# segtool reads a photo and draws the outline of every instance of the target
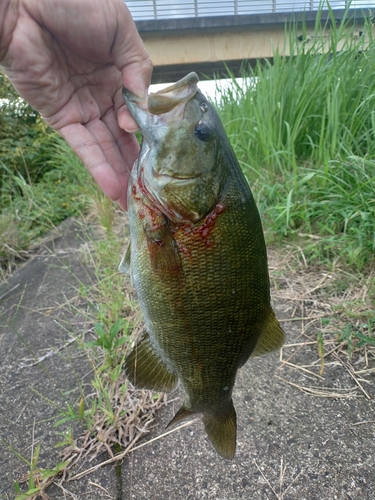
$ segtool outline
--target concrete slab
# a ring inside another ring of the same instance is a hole
[[[375,498],[375,388],[374,377],[363,384],[368,398],[356,384],[343,365],[333,364],[326,367],[323,379],[301,370],[293,370],[279,362],[278,353],[252,360],[240,371],[234,393],[234,401],[238,416],[238,447],[235,459],[231,462],[221,459],[208,442],[200,421],[141,448],[123,460],[121,476],[117,475],[115,466],[104,467],[80,480],[63,484],[66,492],[54,485],[47,491],[51,500],[66,499],[164,500],[168,498],[182,500],[235,500],[240,499],[265,500],[277,498],[287,500],[371,500]],[[86,239],[83,228],[74,221],[68,221],[47,245],[45,253],[40,253],[20,269],[5,283],[0,285],[0,438],[0,500],[14,499],[13,482],[27,472],[27,466],[4,444],[4,440],[29,460],[32,442],[41,444],[40,466],[53,467],[60,459],[55,444],[59,439],[53,426],[59,408],[76,400],[82,378],[88,371],[87,364],[74,342],[67,346],[72,331],[76,335],[85,331],[85,316],[82,311],[63,305],[75,300],[78,285],[91,283],[93,278],[81,259],[81,247]],[[289,343],[300,342],[315,331],[301,328],[297,321],[288,322],[287,302],[276,303],[277,316],[282,319]],[[142,442],[160,436],[181,402],[176,400],[161,410],[155,429]],[[308,365],[317,358],[316,346],[307,345],[299,349],[291,347],[284,353],[288,356],[294,351],[293,363]],[[34,360],[52,350],[61,349],[56,354],[39,363]],[[311,388],[318,396],[309,395],[300,388]]]
[[[93,278],[83,262],[81,248],[85,243],[87,229],[71,218],[49,236],[34,257],[15,272],[7,282],[0,285],[0,470],[0,500],[15,498],[13,482],[28,473],[28,467],[6,446],[5,442],[30,461],[32,443],[41,445],[40,457],[38,463],[42,468],[55,467],[61,459],[55,445],[61,438],[57,435],[58,429],[52,427],[61,408],[66,409],[66,402],[72,404],[77,399],[83,376],[91,369],[75,342],[69,343],[73,335],[82,335],[86,328],[84,311],[76,299],[78,286],[91,283]],[[117,494],[117,479],[113,468],[104,468],[92,476],[70,484],[66,488],[79,498],[94,499],[108,498],[105,490],[115,498]],[[49,497],[53,500],[67,497],[60,488],[50,488]],[[37,359],[57,350],[55,354],[38,364]],[[90,482],[97,484],[104,489],[93,486]],[[76,308],[67,306],[74,303]]]
[[[365,385],[371,399],[367,399],[347,372],[338,366],[326,367],[323,380],[300,371],[282,368],[277,353],[249,361],[239,373],[234,392],[234,402],[238,419],[238,437],[236,457],[232,462],[221,459],[215,452],[207,439],[201,421],[134,452],[123,464],[123,500],[163,500],[167,498],[190,500],[235,500],[240,499],[263,500],[274,499],[297,500],[369,500],[375,498],[375,394],[374,385]],[[166,425],[182,403],[177,401],[162,412],[159,426],[147,439],[163,434]],[[313,397],[301,391],[290,383],[306,387],[331,390],[343,397]],[[288,343],[301,342],[301,329],[297,322],[283,322],[288,336]],[[307,346],[298,354],[306,365],[317,359],[316,346]],[[285,318],[285,304],[276,307],[278,318]]]

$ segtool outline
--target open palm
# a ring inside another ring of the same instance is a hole
[[[152,65],[129,12],[121,0],[21,0],[17,2],[10,0],[0,35],[0,62],[19,94],[44,117],[47,122],[62,135],[86,165],[101,188],[111,199],[118,200],[122,207],[126,208],[126,195],[129,172],[138,152],[138,145],[133,133],[137,127],[128,113],[121,96],[122,85],[141,96],[145,94],[151,78]]]

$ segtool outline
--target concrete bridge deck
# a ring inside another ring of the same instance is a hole
[[[190,71],[196,71],[202,79],[211,79],[214,75],[227,76],[226,66],[237,75],[244,61],[253,66],[257,59],[272,58],[273,51],[277,48],[281,54],[287,55],[290,53],[288,43],[284,43],[286,26],[297,25],[297,35],[299,42],[303,41],[302,28],[303,22],[306,28],[307,44],[313,38],[318,11],[305,11],[303,12],[284,12],[241,15],[222,15],[202,17],[136,20],[138,29],[154,64],[153,83],[166,83],[175,81]],[[349,36],[356,38],[362,36],[365,17],[372,17],[371,9],[338,9],[333,11],[336,27],[347,18],[351,19],[348,23]],[[329,10],[321,12],[320,22],[324,29],[323,35],[329,42],[329,31],[332,26]]]

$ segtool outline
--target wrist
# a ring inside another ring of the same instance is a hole
[[[12,35],[16,25],[18,17],[19,0],[0,0],[0,64],[2,64],[4,58],[7,52],[10,43],[12,38]]]

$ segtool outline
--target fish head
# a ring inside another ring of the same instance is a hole
[[[191,73],[178,82],[158,92],[149,94],[144,100],[123,88],[123,95],[129,111],[140,128],[143,138],[141,150],[137,165],[138,181],[154,204],[170,219],[175,222],[197,222],[205,217],[218,203],[224,175],[222,164],[218,158],[221,144],[228,142],[219,119],[214,108],[207,100],[197,86],[198,80],[196,73]]]

